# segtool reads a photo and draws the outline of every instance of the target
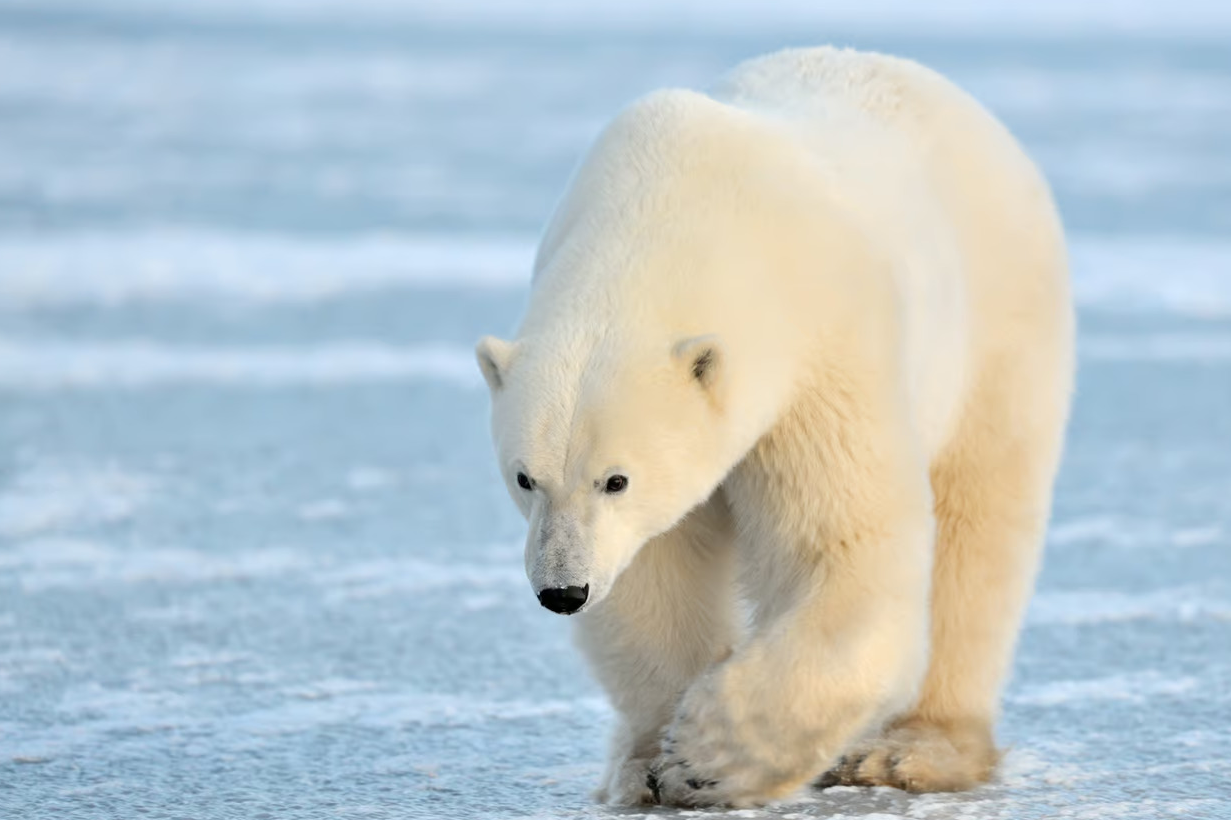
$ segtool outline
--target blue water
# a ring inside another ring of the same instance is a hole
[[[477,12],[446,18],[368,1],[356,15],[339,2],[166,3],[0,2],[0,818],[630,817],[590,805],[612,716],[569,644],[567,623],[538,609],[520,568],[523,525],[494,474],[486,430],[486,396],[468,350],[478,334],[510,330],[523,303],[535,238],[581,149],[622,102],[660,85],[702,86],[739,59],[786,45],[833,41],[912,55],[955,77],[1006,120],[1050,175],[1070,230],[1082,330],[1080,384],[1044,570],[1006,702],[1001,738],[1010,748],[999,782],[965,795],[915,797],[891,790],[833,789],[748,816],[1219,818],[1231,816],[1231,58],[1226,29],[1117,33],[1113,18],[1078,33],[998,24],[913,31],[870,15],[859,26],[802,28],[768,9],[751,29],[654,23],[615,28],[547,17],[510,28]]]

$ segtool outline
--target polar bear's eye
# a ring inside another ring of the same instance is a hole
[[[526,474],[522,472],[518,472],[516,478],[519,488],[527,491],[532,490],[533,486],[532,482]]]
[[[608,478],[603,491],[609,494],[617,494],[622,492],[628,487],[628,480],[626,476],[620,475],[615,475]]]

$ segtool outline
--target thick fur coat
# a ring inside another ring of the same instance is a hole
[[[786,51],[743,63],[708,94],[669,89],[638,100],[615,118],[580,165],[541,242],[527,313],[514,341],[481,339],[476,354],[492,391],[492,429],[501,472],[529,524],[525,562],[533,590],[552,610],[577,611],[577,640],[620,716],[599,798],[618,804],[755,805],[813,781],[890,785],[919,791],[963,789],[988,779],[997,759],[992,727],[1043,541],[1071,394],[1074,330],[1062,231],[1046,183],[1006,130],[975,101],[941,77],[909,60],[819,47]]]

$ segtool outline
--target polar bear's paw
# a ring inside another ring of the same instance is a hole
[[[758,806],[789,793],[807,781],[814,769],[816,754],[808,735],[793,732],[793,722],[785,712],[778,717],[746,709],[746,699],[723,698],[720,694],[732,688],[722,680],[729,667],[697,682],[686,694],[662,743],[662,753],[655,762],[648,783],[656,801],[664,805],[699,807],[724,806],[739,808]]]
[[[648,774],[647,785],[652,794],[653,801],[664,805],[685,806],[702,806],[729,805],[734,802],[724,792],[719,790],[720,782],[693,771],[693,765],[679,756],[669,753],[659,758]]]
[[[916,793],[964,791],[988,781],[999,758],[988,723],[984,721],[959,721],[939,723],[913,719],[894,725],[883,736],[864,742],[849,750],[834,767],[816,782],[818,788],[827,788],[835,785],[888,786]]]
[[[663,805],[692,807],[723,806],[742,807],[756,804],[745,796],[735,793],[718,778],[725,772],[721,768],[698,764],[673,753],[665,753],[654,765],[647,777],[647,783],[654,801]]]
[[[621,759],[612,761],[603,784],[593,795],[596,802],[617,806],[625,806],[630,807],[651,804],[657,800],[650,785],[652,760],[648,758],[628,756]]]

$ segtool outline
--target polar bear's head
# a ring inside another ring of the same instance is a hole
[[[500,469],[509,492],[530,525],[525,548],[526,571],[535,594],[547,609],[569,614],[600,602],[645,542],[668,529],[713,492],[726,468],[720,442],[725,392],[723,350],[719,340],[709,335],[624,345],[608,341],[581,345],[530,336],[511,343],[487,336],[476,347],[477,360],[492,393],[492,431]]]

